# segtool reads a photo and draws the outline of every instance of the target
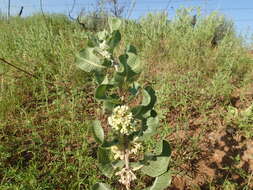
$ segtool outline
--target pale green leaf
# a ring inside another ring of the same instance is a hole
[[[141,87],[139,83],[138,82],[134,82],[133,84],[132,82],[132,86],[133,87],[129,88],[129,92],[133,95],[136,95],[139,91],[139,90]]]
[[[105,77],[106,77],[104,73],[100,72],[96,72],[94,73],[95,81],[98,85],[102,83],[105,79]]]
[[[112,32],[116,30],[120,30],[119,29],[121,25],[121,20],[119,18],[113,17],[109,17],[108,19],[110,31]]]
[[[103,174],[109,178],[111,178],[114,172],[114,169],[110,159],[110,150],[109,150],[105,148],[99,147],[98,150],[97,155],[99,164],[99,168]]]
[[[92,127],[95,140],[99,143],[103,143],[104,141],[104,131],[101,125],[100,121],[96,120],[94,121],[93,122],[93,127]]]
[[[136,48],[132,45],[128,45],[126,49],[126,52],[133,53],[137,55],[137,52]]]
[[[107,111],[105,112],[111,113],[116,105],[113,101],[109,101],[105,100],[103,102],[103,107],[104,111]]]
[[[152,177],[156,177],[159,176],[167,171],[170,159],[171,149],[169,144],[167,141],[163,140],[160,144],[159,148],[156,152],[160,155],[149,156],[148,162],[145,165],[141,170],[143,173]]]
[[[128,56],[127,60],[127,64],[130,66],[132,71],[137,74],[141,73],[143,69],[143,65],[140,59],[136,54],[128,52],[127,54]]]
[[[112,86],[113,88],[113,85],[107,84],[102,84],[98,86],[95,91],[95,98],[99,100],[105,100],[109,98],[106,93],[107,93],[107,89],[108,91]]]
[[[125,163],[123,160],[119,160],[112,162],[112,165],[114,169],[122,169],[124,167]]]
[[[101,40],[106,40],[107,36],[108,36],[108,32],[105,30],[98,32],[97,35],[100,41]]]
[[[156,98],[155,92],[152,88],[151,86],[148,86],[143,89],[143,97],[141,105],[137,106],[132,109],[132,112],[136,118],[141,119],[143,119],[148,117],[152,115],[153,115],[153,108],[156,102],[157,96]]]
[[[109,185],[102,183],[97,183],[93,186],[92,190],[111,190],[111,187]]]
[[[140,169],[144,166],[143,163],[139,162],[131,162],[129,163],[132,170],[135,171],[136,171]]]
[[[157,177],[156,178],[153,184],[150,188],[150,190],[163,190],[167,188],[169,186],[170,186],[172,179],[171,173],[169,172],[165,172],[165,173]]]
[[[159,142],[155,153],[157,154],[155,155],[167,156],[168,158],[171,154],[171,148],[169,142],[165,140],[161,140],[163,141]]]
[[[143,95],[142,104],[140,105],[144,106],[148,106],[149,105],[151,101],[151,97],[149,93],[149,90],[148,92],[145,88],[143,91]]]
[[[149,108],[146,110],[149,110],[153,108],[156,102],[157,96],[156,98],[155,92],[151,86],[148,86],[144,88],[143,93],[143,98],[142,105],[146,107],[147,108]]]
[[[94,48],[90,48],[88,47],[83,50],[78,54],[76,56],[76,63],[77,67],[87,72],[91,72],[96,71],[98,72],[106,68],[107,67],[103,66],[101,61],[98,56],[97,57],[94,53]]]
[[[143,167],[142,167],[141,171],[145,174],[152,177],[156,177],[166,172],[168,168],[169,160],[169,158],[164,156],[154,156],[153,159],[148,162],[148,165],[146,165]]]
[[[143,133],[143,137],[146,138],[150,137],[156,133],[157,129],[157,128],[159,125],[159,121],[158,117],[149,117],[146,122],[147,129],[146,127],[146,129]]]
[[[109,46],[112,51],[113,51],[113,50],[119,43],[121,39],[121,35],[119,31],[114,31],[112,34],[112,35],[108,43]]]

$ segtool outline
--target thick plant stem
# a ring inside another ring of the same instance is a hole
[[[130,171],[129,160],[129,150],[127,149],[125,149],[124,159],[125,161],[125,167],[127,171]],[[125,185],[127,190],[130,190],[130,186],[131,182],[129,178],[128,179],[128,180]]]
[[[129,142],[126,136],[124,136],[124,156],[125,168],[127,172],[130,172],[129,160],[129,156],[130,152],[129,154],[128,144]],[[127,190],[130,190],[131,179],[129,177],[128,175],[127,180],[125,184]]]

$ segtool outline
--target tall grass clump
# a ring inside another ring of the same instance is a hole
[[[190,101],[194,101],[200,97],[207,100],[217,101],[222,97],[221,103],[228,103],[230,95],[234,88],[240,86],[245,77],[249,71],[248,69],[251,65],[250,60],[246,57],[246,52],[241,39],[237,37],[234,29],[233,22],[227,19],[223,16],[217,13],[213,13],[205,17],[201,16],[201,14],[197,13],[195,25],[192,23],[193,19],[192,9],[180,9],[172,20],[168,20],[164,13],[154,14],[149,14],[138,22],[135,27],[131,24],[129,27],[126,23],[125,31],[126,39],[137,44],[142,48],[144,59],[151,60],[150,64],[146,65],[147,69],[147,74],[154,74],[156,79],[160,75],[162,80],[167,81],[164,83],[159,83],[161,91],[165,90],[166,97],[166,101],[180,104],[177,102],[187,102],[187,106]],[[136,36],[141,36],[140,40],[136,40]],[[196,88],[201,89],[196,92]]]
[[[85,80],[88,84],[89,76],[76,71],[73,56],[85,42],[85,33],[78,24],[70,21],[66,16],[60,15],[36,15],[26,18],[11,18],[9,22],[1,21],[1,34],[0,57],[19,68],[31,73],[34,77],[27,75],[21,71],[7,65],[1,61],[0,116],[1,123],[0,128],[0,155],[0,179],[1,189],[89,189],[91,184],[94,184],[93,180],[97,178],[97,173],[93,167],[94,163],[92,156],[83,156],[86,155],[91,155],[92,151],[88,147],[87,140],[85,137],[88,132],[85,121],[87,104],[92,104],[89,99],[89,91],[84,90],[86,87]]]

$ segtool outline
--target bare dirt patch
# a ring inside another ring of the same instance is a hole
[[[249,188],[253,188],[253,183],[248,178],[253,171],[253,140],[245,138],[236,127],[227,125],[221,118],[216,115],[210,115],[210,123],[206,124],[206,122],[201,123],[201,116],[192,120],[192,121],[187,129],[183,129],[178,130],[170,136],[168,138],[174,147],[174,151],[172,155],[178,165],[176,170],[180,171],[180,174],[174,176],[172,187],[168,188],[171,190],[204,189],[210,189],[210,183],[216,189],[223,189],[223,183],[227,180],[232,183],[236,184],[238,189],[242,189],[246,184]],[[192,155],[193,149],[191,144],[194,137],[200,137],[197,146],[198,151],[196,151],[195,156]],[[177,163],[177,160],[181,160],[181,162]],[[181,143],[181,147],[177,145]]]

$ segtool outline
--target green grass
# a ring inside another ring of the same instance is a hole
[[[11,18],[10,22],[0,19],[0,56],[19,67],[34,74],[36,78],[31,77],[1,62],[1,69],[5,71],[0,76],[0,189],[25,189],[90,189],[97,180],[106,181],[115,185],[120,189],[116,179],[107,180],[99,171],[96,165],[96,158],[95,151],[97,146],[92,137],[88,120],[92,118],[97,105],[93,98],[93,88],[90,76],[76,68],[74,64],[75,54],[86,44],[87,34],[91,32],[83,30],[78,24],[68,20],[64,15],[35,15],[27,18]],[[159,135],[170,140],[173,148],[173,158],[170,165],[173,170],[179,171],[182,164],[193,166],[192,162],[201,160],[202,150],[201,143],[210,133],[228,125],[224,119],[227,113],[228,106],[236,106],[233,102],[234,96],[241,101],[237,109],[245,109],[252,101],[252,96],[244,94],[243,89],[252,84],[252,74],[253,62],[246,49],[243,45],[243,39],[239,38],[234,31],[233,23],[225,18],[214,13],[207,17],[198,16],[198,21],[194,28],[191,24],[190,10],[181,10],[176,18],[171,21],[167,20],[164,14],[150,14],[136,22],[126,22],[122,28],[123,40],[120,50],[127,43],[132,43],[137,47],[142,58],[146,63],[141,80],[154,85],[158,93],[158,110],[161,120]],[[230,169],[225,176],[219,177],[223,174],[217,174],[217,179],[206,181],[204,185],[210,189],[231,189],[250,188],[251,171],[238,171],[235,165],[229,165]],[[234,173],[243,177],[243,182],[238,183],[230,176]],[[142,189],[145,185],[141,180],[136,182],[136,189]],[[237,133],[244,134],[239,126],[234,126]],[[218,45],[211,44],[214,38],[218,39]],[[176,134],[180,133],[186,133],[182,139]],[[182,175],[189,175],[188,171],[181,171]],[[246,129],[252,131],[253,125]],[[154,138],[148,143],[152,146]],[[150,181],[144,177],[140,178],[145,181]],[[196,183],[196,189],[202,187]],[[216,123],[221,122],[221,126]]]

